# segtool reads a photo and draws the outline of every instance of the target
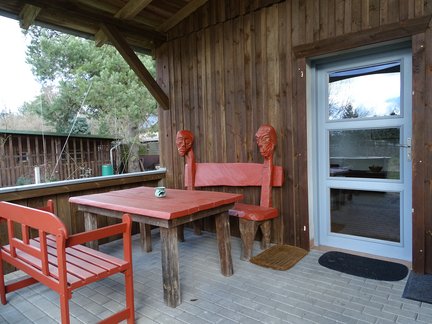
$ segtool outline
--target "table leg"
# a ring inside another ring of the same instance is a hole
[[[233,265],[231,253],[230,226],[229,228],[229,217],[228,212],[225,212],[215,216],[216,226],[216,230],[220,261],[221,269],[221,273],[225,276],[229,276],[233,275]]]
[[[141,247],[143,251],[147,252],[151,252],[152,250],[151,231],[151,225],[147,224],[139,223],[140,229],[140,235]]]
[[[181,296],[179,276],[179,258],[178,254],[177,231],[177,227],[169,228],[164,228],[160,227],[161,247],[162,267],[164,299],[166,305],[174,308],[180,304],[181,304]]]
[[[97,229],[97,215],[89,212],[84,212],[84,223],[85,231],[90,231],[96,229]],[[94,240],[96,241],[87,242],[86,245],[91,248],[97,250],[98,250],[98,240]]]

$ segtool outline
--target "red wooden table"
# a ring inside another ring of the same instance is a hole
[[[155,198],[154,193],[155,188],[149,187],[138,187],[129,189],[89,195],[73,197],[68,200],[72,203],[77,204],[79,210],[84,212],[86,231],[97,227],[97,215],[119,218],[125,213],[130,214],[133,221],[141,223],[160,227],[163,285],[165,302],[168,306],[175,307],[181,303],[181,296],[179,276],[179,267],[177,237],[177,226],[196,220],[215,215],[217,239],[221,266],[221,271],[224,276],[229,276],[233,274],[228,210],[232,208],[235,202],[243,198],[242,194],[233,194],[220,192],[167,189],[167,196],[163,198]],[[93,247],[97,249],[97,242],[93,242]]]

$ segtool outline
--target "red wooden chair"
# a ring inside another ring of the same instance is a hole
[[[57,292],[60,297],[61,323],[69,323],[69,301],[72,297],[73,290],[117,273],[123,273],[125,277],[126,308],[116,313],[101,322],[106,323],[117,323],[125,319],[129,323],[134,323],[134,300],[131,245],[131,217],[125,213],[121,223],[86,232],[70,235],[62,221],[53,214],[53,204],[50,200],[45,208],[37,209],[0,201],[0,221],[6,221],[9,244],[1,244],[0,255],[0,295],[2,304],[6,304],[6,294],[38,282],[42,283]],[[86,242],[110,236],[123,233],[124,260],[117,258],[81,245]],[[25,272],[29,277],[14,283],[5,284],[2,260]],[[34,229],[38,231],[39,236],[33,239],[29,238],[29,229]],[[21,224],[21,239],[15,235],[15,224]]]

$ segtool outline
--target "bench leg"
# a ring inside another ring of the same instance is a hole
[[[69,324],[70,322],[69,305],[69,301],[67,295],[63,294],[60,294],[60,301],[61,319],[61,323],[64,324]]]
[[[264,221],[260,224],[261,232],[262,232],[261,249],[266,249],[270,247],[271,235],[271,221],[269,220],[265,221]]]
[[[257,229],[257,225],[255,221],[246,220],[241,218],[240,217],[239,224],[240,232],[242,244],[241,252],[241,256],[240,259],[245,261],[249,261],[252,256],[253,252],[253,245],[255,236]]]
[[[4,306],[7,303],[6,298],[6,290],[5,286],[4,277],[3,263],[1,255],[0,256],[0,294],[1,302]],[[1,254],[1,250],[0,252]]]
[[[140,229],[140,235],[141,247],[143,251],[147,252],[151,252],[152,250],[151,230],[151,225],[147,224],[139,223]]]

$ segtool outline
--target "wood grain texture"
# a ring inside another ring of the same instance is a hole
[[[229,228],[229,217],[227,212],[225,212],[215,216],[216,231],[219,254],[221,269],[221,273],[225,276],[230,276],[234,274],[233,265],[231,251],[230,226]]]
[[[412,162],[413,174],[413,183],[419,183],[413,187],[413,206],[414,210],[413,217],[413,231],[420,233],[425,233],[425,198],[427,201],[428,189],[425,180],[427,169],[425,162],[425,126],[425,90],[425,84],[426,80],[425,75],[425,34],[419,34],[414,37],[412,46],[413,56],[413,108],[413,135],[413,151],[413,158]],[[413,235],[413,270],[417,272],[423,273],[425,268],[425,235]]]
[[[181,289],[179,279],[179,261],[178,256],[177,233],[177,228],[160,228],[161,246],[162,272],[164,276],[162,281],[165,283],[169,282],[170,286],[163,285],[164,298],[165,304],[171,307],[175,307],[181,303]]]
[[[182,28],[173,28],[168,34],[168,52],[165,46],[156,57],[169,67],[165,81],[169,85],[170,93],[183,95],[181,104],[174,103],[168,118],[161,120],[161,137],[179,130],[178,121],[183,121],[196,135],[195,154],[199,162],[261,162],[254,140],[254,134],[261,123],[271,123],[278,133],[278,142],[275,153],[275,164],[283,166],[286,177],[284,186],[273,191],[274,202],[281,213],[281,222],[273,221],[273,242],[297,245],[307,249],[309,245],[308,231],[309,225],[307,175],[307,122],[306,109],[308,102],[308,72],[306,68],[310,58],[379,43],[413,37],[426,31],[432,14],[431,2],[424,0],[329,0],[253,1],[243,0],[235,4],[228,0],[210,1],[181,23]],[[181,186],[182,172],[178,167],[180,159],[174,156],[172,165],[165,165],[180,170],[167,184]],[[258,194],[253,188],[242,190],[247,203],[257,203]],[[421,206],[413,206],[424,215],[432,215],[424,199],[414,198]],[[195,49],[187,52],[188,56],[172,56],[180,45]],[[182,66],[182,79],[171,83],[178,64]],[[414,142],[423,143],[425,135],[415,132]],[[193,103],[196,108],[192,116],[183,108]],[[414,183],[422,187],[426,174],[422,173]],[[432,192],[426,184],[423,190],[424,198]],[[426,78],[423,74],[415,74],[421,84]],[[170,151],[174,147],[167,147],[163,152]],[[161,146],[172,144],[162,141]],[[299,76],[300,71],[306,78]],[[229,14],[231,8],[235,14]]]

